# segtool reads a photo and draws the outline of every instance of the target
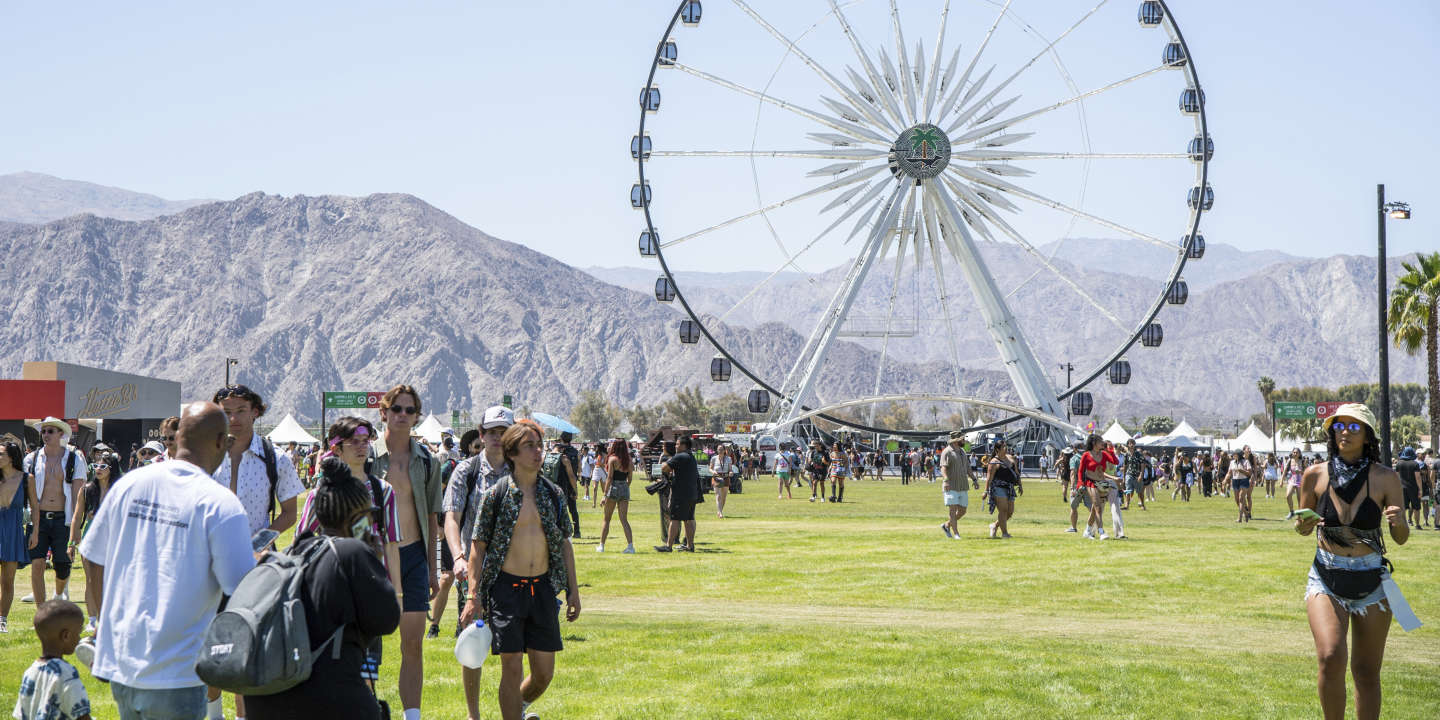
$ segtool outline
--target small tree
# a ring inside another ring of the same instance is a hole
[[[586,390],[581,393],[580,400],[571,411],[569,420],[580,428],[582,437],[592,441],[604,440],[611,438],[620,420],[620,411],[597,390]]]
[[[675,397],[664,404],[665,413],[673,423],[691,428],[705,428],[708,418],[707,407],[698,385],[692,388],[680,388],[675,391]]]
[[[658,405],[649,407],[638,404],[635,407],[625,412],[625,418],[635,433],[646,435],[662,424],[664,413],[663,406]]]
[[[1392,425],[1392,441],[1396,447],[1413,446],[1418,445],[1421,438],[1428,433],[1428,424],[1425,418],[1417,415],[1405,415],[1395,419]]]
[[[1164,435],[1173,430],[1176,425],[1174,420],[1166,416],[1161,416],[1155,415],[1146,417],[1141,424],[1141,428],[1142,434],[1149,435]]]

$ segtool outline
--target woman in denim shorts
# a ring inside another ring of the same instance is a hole
[[[1403,491],[1397,472],[1379,463],[1379,446],[1374,429],[1374,417],[1364,404],[1344,404],[1324,423],[1330,461],[1310,467],[1303,472],[1299,506],[1320,515],[1296,517],[1295,531],[1308,536],[1318,527],[1317,550],[1309,572],[1305,598],[1307,613],[1318,656],[1318,688],[1324,718],[1344,718],[1346,702],[1346,670],[1349,665],[1355,689],[1356,718],[1380,718],[1381,706],[1380,669],[1392,614],[1408,617],[1408,605],[1388,575],[1384,535],[1386,525],[1395,544],[1405,544],[1410,534],[1402,511]]]

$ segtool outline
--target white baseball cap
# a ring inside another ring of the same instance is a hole
[[[164,446],[159,441],[150,441],[143,445],[141,449],[155,452],[157,454],[164,454],[165,450]]]
[[[512,410],[504,406],[497,405],[491,407],[486,410],[481,424],[481,430],[497,427],[508,427],[514,424],[514,416]]]

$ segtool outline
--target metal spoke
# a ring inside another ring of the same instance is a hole
[[[1012,227],[997,215],[986,211],[985,215],[999,230],[1013,240],[1067,286],[1094,307],[1122,332],[1130,332],[1119,318],[1102,305],[1065,273],[1054,267],[1048,259]],[[963,197],[974,192],[959,183],[951,181],[950,186],[957,194]],[[983,200],[978,203],[983,207]]]
[[[940,300],[945,321],[946,335],[952,360],[952,370],[956,394],[963,392],[960,370],[960,355],[948,299],[948,290],[944,278],[942,256],[936,245],[936,238],[941,235],[937,231],[936,210],[928,200],[925,204],[925,230],[927,243],[930,249],[933,261]],[[958,253],[953,253],[958,258]]]
[[[1168,69],[1170,66],[1163,65],[1136,74],[1105,86],[1088,91],[1048,106],[984,126],[973,130],[954,140],[953,144],[963,144],[1007,128],[1025,120],[1044,114],[1096,95],[1128,84],[1155,73]],[[984,122],[998,115],[999,111],[994,111],[972,121],[972,126]],[[1005,104],[1013,103],[1018,96]]]
[[[870,142],[887,146],[892,142],[881,135],[866,127],[837,118],[833,118],[795,104],[683,64],[673,60],[667,67],[682,71],[721,86],[772,104],[838,131],[858,142]]]
[[[961,151],[953,151],[951,157],[952,162],[958,159],[977,163],[1013,160],[1066,159],[1189,159],[1188,153],[1072,153],[1002,150],[973,149]]]
[[[777,29],[741,0],[731,0],[758,24],[785,46],[791,52],[815,72],[836,91],[850,99],[852,103],[868,116],[876,126],[887,128],[893,133],[899,132],[881,117],[864,108],[860,98],[822,67]]]
[[[945,70],[939,77],[937,86],[933,71],[930,86],[927,90],[926,122],[932,122],[935,102],[939,98],[944,94],[952,79],[959,57],[960,47],[957,45]],[[937,44],[937,61],[939,48]]]
[[[888,346],[891,335],[889,331],[894,318],[894,312],[898,295],[899,285],[904,263],[906,235],[902,232],[897,240],[896,261],[895,270],[892,279],[892,288],[889,296],[885,327],[886,331],[882,334],[882,346],[876,367],[873,394],[879,396],[884,367],[888,356]],[[871,404],[869,422],[873,426],[876,407]],[[881,259],[885,256],[882,250]]]
[[[1007,12],[1012,0],[1007,0],[995,18],[978,48],[957,82],[951,90],[949,95],[940,104],[942,114],[940,119],[949,112],[948,108],[954,103],[966,85],[975,67],[988,44],[994,32]]]
[[[661,249],[668,248],[705,234],[782,207],[786,205],[864,180],[880,172],[888,169],[886,165],[882,164],[858,171],[848,176],[744,214],[726,220],[714,225],[675,239],[661,243]]]
[[[798,413],[816,377],[819,366],[850,309],[876,256],[884,235],[893,231],[900,208],[900,197],[907,187],[907,183],[896,183],[881,220],[874,228],[851,268],[797,359],[781,388],[782,392],[781,426],[788,424],[791,417]]]
[[[1001,91],[1016,79],[1025,71],[1102,7],[1109,0],[1100,0],[1100,2],[1090,10],[1043,49],[1003,81],[958,116],[954,122],[946,131],[947,135],[952,134],[997,95]]]
[[[734,151],[706,150],[680,151],[654,151],[649,154],[653,157],[729,157],[754,158],[788,158],[854,160],[866,160],[887,157],[887,150],[857,149],[849,150],[836,148],[827,150],[766,150]]]
[[[979,172],[960,166],[950,166],[960,175],[973,181],[1052,208],[1095,223],[1138,239],[1146,241],[1174,252],[1180,248],[1179,244],[1169,242],[1112,221],[1072,207],[999,179],[988,173]]]
[[[913,124],[917,122],[916,107],[916,95],[905,45],[896,0],[890,0],[890,5],[893,31],[898,55],[900,90],[909,113],[906,124]]]
[[[862,207],[869,206],[872,212],[883,203],[877,196],[888,184],[880,181],[859,201],[854,204],[798,251],[791,255],[774,271],[744,295],[718,318],[722,322],[731,314],[767,285],[788,267],[803,272],[795,262],[813,248],[827,235]]]
[[[834,0],[829,0],[832,11],[836,17],[844,34],[845,34],[877,94],[877,97],[883,101],[882,106],[890,115],[895,124],[886,126],[895,134],[899,134],[899,126],[903,124],[898,107],[894,106],[893,100],[885,90],[876,68],[863,48],[840,7]]]

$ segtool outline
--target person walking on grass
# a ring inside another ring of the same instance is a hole
[[[108,493],[80,547],[80,554],[93,563],[99,606],[92,675],[108,682],[122,720],[138,720],[158,717],[199,718],[206,714],[206,688],[194,670],[207,628],[223,596],[232,594],[243,576],[254,566],[249,519],[239,498],[212,479],[231,443],[225,413],[217,404],[199,402],[184,407],[177,432],[175,458],[136,469]]]
[[[1008,531],[1008,520],[1013,516],[1015,499],[1023,493],[1023,487],[1014,457],[1009,454],[1007,443],[1002,437],[995,442],[990,459],[987,464],[986,495],[997,511],[997,521],[990,525],[989,537],[993,539],[1000,533],[1000,537],[1008,539],[1012,536]]]
[[[5,442],[0,450],[0,634],[8,632],[8,616],[13,605],[16,573],[21,566],[29,561],[29,550],[33,535],[27,539],[23,522],[23,509],[28,501],[30,507],[37,507],[34,485],[22,469],[24,463],[19,445],[14,442]]]
[[[88,477],[88,466],[81,453],[68,445],[71,434],[69,423],[53,417],[48,417],[37,426],[43,441],[42,446],[25,457],[23,469],[34,485],[38,503],[31,506],[31,540],[28,544],[31,572],[32,595],[26,602],[43,603],[46,598],[44,574],[49,556],[55,568],[55,597],[68,600],[68,582],[72,564],[71,553],[79,540],[79,525],[72,522],[83,485]]]
[[[1098,435],[1092,433],[1087,438],[1085,451],[1080,456],[1076,476],[1076,494],[1084,494],[1089,513],[1087,517],[1087,527],[1083,534],[1086,539],[1107,539],[1101,517],[1101,505],[1105,500],[1105,496],[1101,494],[1101,486],[1107,478],[1105,471],[1107,464],[1103,439]],[[1072,499],[1072,519],[1076,511],[1077,502]]]
[[[1250,498],[1252,490],[1252,468],[1249,461],[1240,450],[1232,455],[1225,484],[1231,489],[1237,509],[1237,523],[1247,522],[1251,516]]]
[[[851,474],[851,462],[850,455],[838,441],[833,446],[830,458],[829,474],[831,485],[831,494],[830,503],[842,502],[843,498],[846,478]]]
[[[1308,536],[1319,526],[1316,553],[1308,575],[1305,597],[1307,616],[1316,648],[1318,662],[1317,685],[1323,717],[1329,720],[1344,718],[1346,707],[1346,672],[1348,664],[1355,690],[1356,716],[1360,720],[1373,720],[1381,716],[1381,666],[1393,611],[1406,605],[1402,596],[1391,597],[1383,583],[1388,579],[1384,526],[1398,546],[1407,543],[1410,531],[1403,512],[1404,492],[1397,472],[1380,464],[1380,447],[1374,430],[1375,418],[1366,405],[1352,402],[1341,406],[1324,423],[1329,462],[1308,468],[1303,474],[1299,506],[1317,513],[1320,518],[1300,516],[1295,521],[1295,532]]]
[[[1174,470],[1175,478],[1175,487],[1172,493],[1172,501],[1179,497],[1184,501],[1189,502],[1190,498],[1189,484],[1192,468],[1188,454],[1178,453]]]
[[[1061,452],[1056,464],[1057,477],[1062,491],[1062,503],[1069,501],[1069,491],[1072,480],[1072,472],[1071,461],[1073,454],[1073,449],[1067,446]],[[1072,519],[1072,530],[1074,523]]]
[[[543,457],[543,433],[534,422],[523,420],[508,428],[502,437],[502,452],[514,471],[489,490],[481,503],[472,535],[470,558],[480,560],[479,578],[462,614],[462,621],[468,624],[482,611],[492,629],[492,653],[500,657],[500,677],[497,698],[503,720],[539,718],[527,709],[543,695],[554,677],[555,654],[563,649],[555,595],[564,590],[567,622],[577,620],[581,611],[569,515],[563,510],[563,491],[539,475]],[[524,664],[528,657],[530,673],[525,677]]]
[[[605,498],[604,519],[597,552],[604,552],[605,544],[609,532],[612,514],[618,509],[621,526],[627,542],[622,554],[635,554],[632,532],[628,519],[628,507],[630,499],[632,469],[631,458],[623,440],[617,438],[611,442],[605,461],[607,468],[607,481],[603,489]]]
[[[1416,461],[1416,453],[1413,447],[1405,446],[1400,452],[1394,468],[1400,479],[1404,497],[1402,507],[1404,509],[1407,522],[1417,527],[1421,525],[1420,513],[1421,507],[1420,499],[1421,487],[1420,475],[1422,466]]]
[[[1128,510],[1133,498],[1138,498],[1142,510],[1146,509],[1144,493],[1144,478],[1146,463],[1144,456],[1137,448],[1134,439],[1126,441],[1126,452],[1122,470],[1125,479],[1124,502],[1122,510]]]
[[[940,526],[946,537],[959,540],[958,521],[966,514],[968,507],[968,492],[970,485],[970,470],[969,459],[963,447],[964,437],[963,432],[953,431],[949,434],[949,443],[941,455],[941,463],[945,478],[942,492],[943,500],[948,512],[948,520]]]
[[[661,474],[670,480],[669,487],[662,502],[668,501],[665,511],[668,526],[665,544],[654,546],[657,552],[671,552],[679,537],[679,532],[683,524],[685,536],[684,543],[680,545],[681,551],[694,552],[695,522],[695,507],[703,500],[697,462],[692,453],[692,438],[683,436],[675,441],[675,453],[664,459],[661,465]]]
[[[1285,478],[1287,510],[1291,512],[1295,510],[1294,504],[1298,497],[1303,473],[1306,465],[1301,455],[1299,448],[1294,448],[1283,463],[1282,473]]]
[[[793,499],[791,492],[790,463],[788,452],[782,451],[776,453],[774,467],[775,473],[777,477],[777,499]]]
[[[727,445],[720,445],[710,463],[712,474],[712,489],[715,495],[716,510],[717,518],[724,519],[723,513],[730,486],[730,478],[734,474],[736,465],[733,453],[733,446]]]
[[[471,541],[476,517],[486,492],[513,470],[504,457],[502,442],[504,433],[514,424],[513,412],[508,408],[497,405],[486,409],[478,432],[472,437],[473,430],[466,432],[461,445],[468,443],[474,454],[462,462],[452,474],[446,490],[442,507],[445,512],[445,539],[453,559],[452,574],[456,579],[462,605],[471,595],[470,588],[476,569],[469,565]],[[479,720],[480,668],[461,667],[463,693],[469,720]],[[455,630],[457,636],[466,624],[462,617]]]

